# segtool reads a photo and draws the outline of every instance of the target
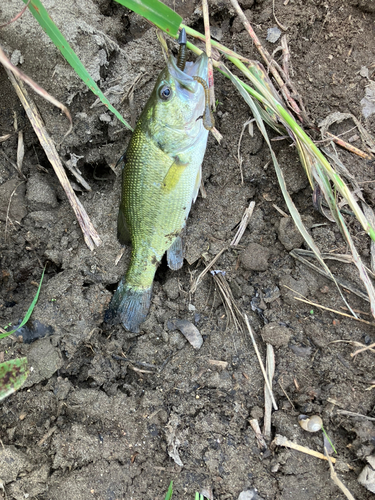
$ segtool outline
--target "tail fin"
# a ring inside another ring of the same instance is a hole
[[[126,330],[135,333],[139,333],[141,323],[145,321],[150,307],[151,299],[152,287],[146,289],[138,288],[133,288],[128,285],[122,280],[119,284],[117,289],[110,303],[108,310],[106,311],[104,321],[111,325],[122,323]]]

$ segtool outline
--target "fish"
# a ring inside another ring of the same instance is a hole
[[[141,324],[145,321],[150,308],[155,272],[166,252],[169,269],[178,270],[183,266],[183,246],[181,238],[192,204],[196,200],[201,182],[201,168],[206,149],[209,130],[213,127],[213,118],[209,108],[208,89],[208,58],[204,52],[193,62],[186,62],[186,33],[181,32],[179,37],[180,49],[177,60],[173,55],[169,56],[166,66],[159,75],[152,93],[143,110],[137,123],[125,154],[120,159],[122,166],[122,190],[117,225],[117,235],[120,243],[132,246],[130,262],[126,273],[119,283],[103,319],[108,325],[121,324],[130,332],[139,333]]]

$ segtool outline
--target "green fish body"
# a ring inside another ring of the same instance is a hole
[[[184,71],[178,68],[174,57],[170,56],[166,67],[159,76],[152,94],[139,119],[127,149],[123,167],[121,201],[118,218],[118,238],[122,244],[132,244],[131,260],[126,275],[120,282],[106,313],[105,322],[112,324],[121,323],[128,331],[139,332],[140,325],[146,318],[150,305],[153,280],[158,265],[166,251],[169,268],[176,270],[183,266],[183,252],[180,234],[184,227],[192,204],[197,196],[201,180],[201,167],[207,144],[208,130],[204,129],[202,117],[205,109],[205,95],[203,86],[192,77],[198,76],[207,82],[207,56],[203,54],[193,63],[186,63]]]

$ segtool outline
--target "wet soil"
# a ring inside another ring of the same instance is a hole
[[[208,261],[229,244],[250,201],[255,201],[255,210],[238,248],[228,248],[214,266],[224,273],[238,307],[247,314],[263,359],[267,342],[274,346],[276,363],[274,392],[278,407],[272,417],[272,438],[278,433],[302,445],[323,452],[322,435],[305,433],[298,424],[298,414],[320,415],[338,453],[337,473],[356,498],[368,499],[373,496],[356,481],[375,445],[374,422],[338,413],[343,409],[375,418],[374,379],[374,353],[369,351],[352,358],[356,342],[367,345],[375,341],[374,328],[296,300],[291,288],[316,303],[342,310],[343,303],[335,286],[290,256],[289,250],[305,246],[291,222],[278,209],[287,212],[266,147],[258,130],[244,133],[241,145],[243,184],[237,159],[238,140],[244,123],[250,118],[250,111],[228,81],[216,74],[217,126],[224,138],[220,145],[210,136],[203,168],[205,198],[199,196],[191,212],[185,237],[186,259],[183,269],[172,273],[163,262],[157,272],[150,314],[139,335],[126,332],[119,326],[106,331],[103,327],[103,313],[129,261],[129,248],[116,264],[122,249],[115,236],[121,181],[115,166],[131,135],[80,82],[28,12],[18,21],[0,30],[0,42],[29,75],[69,107],[74,121],[73,132],[58,149],[64,162],[76,162],[92,191],[82,189],[70,178],[103,243],[92,252],[87,248],[71,208],[5,74],[0,67],[0,137],[14,131],[15,116],[24,136],[25,152],[21,177],[13,166],[17,157],[17,134],[0,144],[0,325],[16,324],[24,315],[36,291],[44,264],[48,262],[40,297],[28,328],[40,332],[40,324],[47,326],[38,340],[9,337],[0,342],[1,360],[27,355],[32,370],[23,388],[1,403],[0,436],[0,478],[8,499],[72,500],[163,499],[172,479],[176,498],[193,498],[195,491],[204,491],[211,499],[237,499],[241,491],[256,488],[260,498],[291,500],[344,498],[332,481],[325,461],[283,448],[260,449],[248,420],[256,418],[263,426],[264,408],[264,384],[256,356],[246,333],[238,331],[231,325],[218,290],[209,272],[191,294],[192,285],[204,267],[202,253]],[[363,66],[372,78],[375,45],[375,15],[372,1],[275,1],[276,17],[287,29],[294,81],[315,124],[334,111],[352,113],[374,133],[375,115],[363,118],[361,104],[368,82]],[[164,63],[154,29],[130,11],[109,0],[45,1],[45,5],[96,81],[128,121],[134,120],[141,110]],[[313,210],[311,191],[294,149],[286,140],[272,142],[295,202],[321,251],[346,254],[347,248],[336,226]],[[260,57],[228,2],[210,0],[211,23],[221,43],[255,60]],[[259,37],[271,53],[279,45],[266,42],[267,30],[275,26],[271,0],[242,0],[242,5]],[[337,148],[338,155],[361,185],[366,202],[374,206],[374,165]],[[48,129],[58,144],[68,125],[56,109],[35,97]],[[185,319],[195,324],[204,338],[202,347],[195,351],[180,332],[169,328],[171,319]],[[193,28],[203,31],[201,5],[194,1],[169,1]],[[362,258],[369,264],[370,246],[358,223],[346,216]],[[353,265],[332,261],[331,271],[363,288]],[[11,0],[0,7],[0,25],[20,11],[20,2]],[[344,291],[352,307],[362,311],[361,317],[370,320],[368,302]],[[330,128],[339,135],[355,125],[349,120]],[[364,148],[354,129],[345,136],[357,147]],[[135,81],[134,97],[121,102]]]

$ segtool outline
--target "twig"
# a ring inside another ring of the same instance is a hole
[[[355,357],[358,354],[365,351],[375,347],[375,343],[374,343],[372,344],[371,344],[358,350],[353,353],[351,353],[351,357]]]
[[[267,450],[267,445],[263,436],[257,419],[250,419],[249,422],[255,434],[258,444],[258,448],[263,451]]]
[[[253,213],[255,206],[255,202],[251,201],[248,207],[245,211],[243,215],[239,226],[235,236],[230,244],[232,246],[237,246],[239,243],[244,233],[247,226],[249,220]]]
[[[40,447],[41,447],[48,438],[57,430],[57,426],[54,426],[38,441],[37,445]]]
[[[324,449],[325,453],[325,457],[326,456],[329,463],[331,475],[331,478],[333,481],[341,490],[348,499],[349,500],[356,500],[347,488],[341,481],[338,477],[333,467],[332,462],[332,461],[328,459],[330,458],[327,451],[326,446]]]
[[[266,385],[270,394],[270,395],[274,409],[277,411],[278,409],[276,402],[274,398],[271,386],[262,360],[256,343],[255,340],[253,333],[246,314],[244,314],[244,316],[245,322],[255,350],[263,375]]]
[[[204,25],[205,32],[206,52],[208,59],[208,80],[210,96],[210,106],[215,112],[215,104],[214,83],[212,57],[211,40],[209,19],[208,0],[202,0],[202,5]]]
[[[373,160],[374,156],[364,152],[363,151],[331,133],[327,131],[326,130],[325,135],[326,135],[337,144],[347,150],[365,159],[369,160]]]
[[[271,395],[266,384],[265,383],[264,390],[265,407],[264,416],[264,423],[263,432],[265,439],[270,440],[271,436],[271,422],[272,404]],[[274,351],[272,345],[267,343],[266,367],[266,371],[268,378],[269,383],[272,388],[272,382],[275,370],[275,360]]]
[[[21,80],[6,68],[8,76],[20,100],[44,150],[48,159],[52,165],[59,180],[66,194],[82,230],[85,241],[90,250],[92,250],[101,243],[100,238],[86,212],[84,208],[74,192],[69,182],[54,144],[44,126],[43,121],[37,108],[34,102],[29,95]]]
[[[284,436],[277,434],[273,440],[272,444],[276,446],[282,446],[299,451],[308,455],[313,456],[320,459],[329,461],[336,464],[336,459],[333,457],[328,457],[321,453],[306,447],[297,444],[289,440]]]

